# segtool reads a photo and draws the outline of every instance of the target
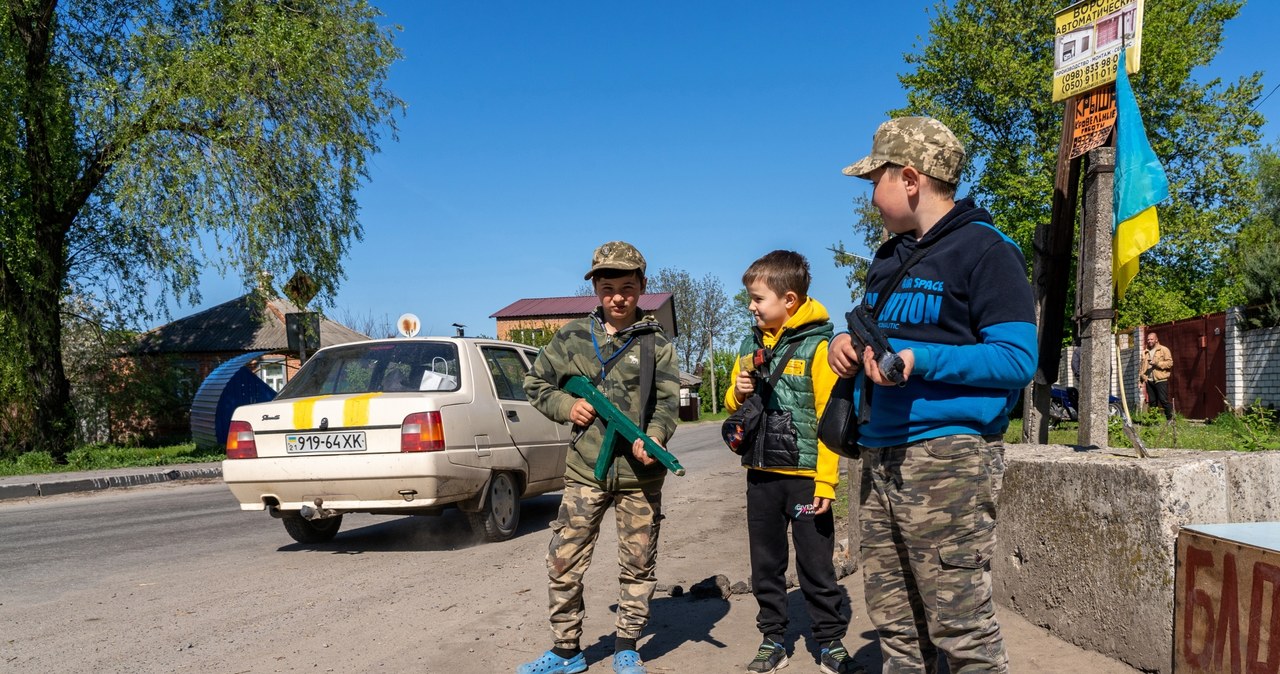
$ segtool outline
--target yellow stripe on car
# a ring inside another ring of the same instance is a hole
[[[313,418],[313,413],[316,403],[329,396],[325,395],[307,398],[299,400],[293,403],[293,428],[301,430],[310,429],[314,427]]]
[[[343,423],[345,427],[360,426],[364,426],[368,424],[369,418],[369,403],[370,399],[380,396],[382,393],[374,392],[354,396],[345,401],[343,413]]]

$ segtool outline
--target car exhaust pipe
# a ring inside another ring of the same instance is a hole
[[[314,501],[314,507],[305,504],[301,506],[299,513],[304,519],[311,521],[331,518],[341,514],[333,509],[323,508],[323,498],[316,498]]]

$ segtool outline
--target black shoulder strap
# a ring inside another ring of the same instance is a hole
[[[897,271],[890,282],[881,291],[874,306],[871,313],[873,318],[878,318],[890,295],[896,290],[910,268],[924,256],[929,251],[928,247],[921,246],[916,248]]]
[[[652,400],[654,392],[654,381],[656,369],[656,357],[655,336],[653,332],[648,332],[639,336],[640,343],[639,388],[641,406],[639,427],[647,432],[647,426],[657,402]]]
[[[765,382],[770,396],[791,357],[799,347],[803,340],[796,340],[790,344],[782,351],[771,358],[772,363],[774,366],[772,371]]]
[[[929,248],[925,246],[918,246],[908,257],[894,275],[891,280],[881,291],[871,312],[871,318],[877,321],[890,295],[896,291],[906,275],[907,271],[927,253]],[[870,401],[873,394],[874,386],[873,382],[864,375],[863,382],[863,391],[857,416],[858,423],[863,424],[870,420]]]

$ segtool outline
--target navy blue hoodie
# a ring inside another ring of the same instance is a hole
[[[962,199],[919,240],[909,234],[895,236],[877,250],[867,278],[867,303],[871,307],[909,255],[922,245],[929,251],[911,267],[900,286],[892,293],[879,316],[879,324],[896,351],[911,349],[916,359],[913,371],[905,387],[874,386],[870,422],[860,427],[860,443],[869,447],[885,447],[955,434],[1000,434],[1008,427],[1008,411],[1035,372],[1037,345],[1033,299],[1023,256],[1017,245],[991,225],[992,216],[969,199]]]

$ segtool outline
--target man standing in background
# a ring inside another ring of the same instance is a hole
[[[1151,331],[1146,334],[1146,349],[1142,354],[1140,381],[1145,384],[1149,405],[1157,405],[1162,409],[1167,421],[1173,423],[1173,411],[1168,391],[1168,382],[1173,366],[1173,359],[1169,349],[1159,343],[1158,333]]]

